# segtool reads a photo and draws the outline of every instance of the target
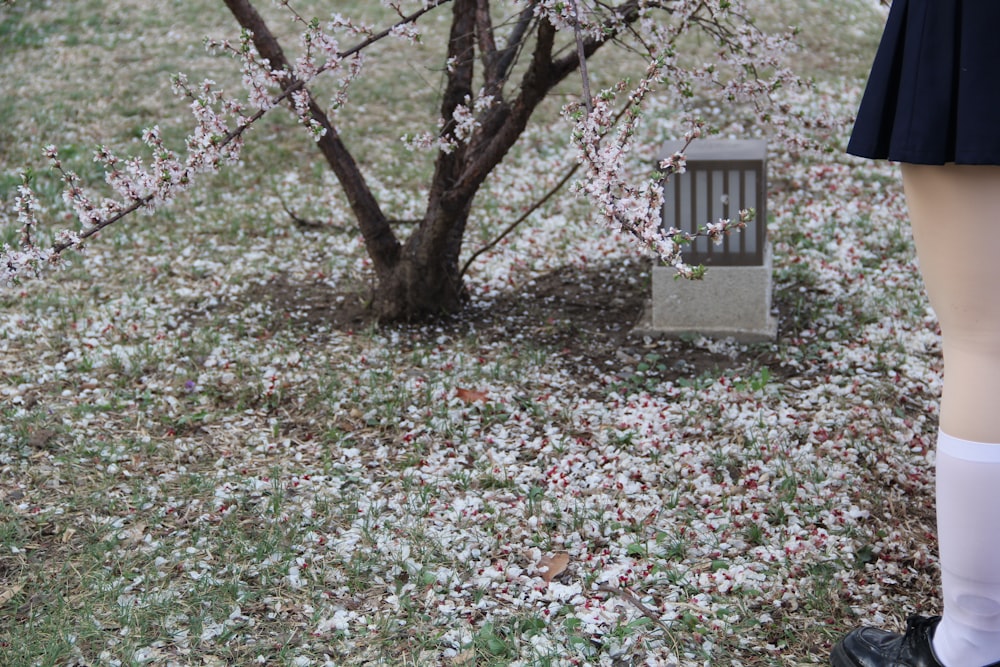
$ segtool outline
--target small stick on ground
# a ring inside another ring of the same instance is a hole
[[[599,591],[610,593],[621,598],[632,605],[648,618],[660,627],[664,632],[666,637],[670,643],[672,649],[676,652],[678,648],[678,644],[667,625],[647,606],[633,593],[629,590],[620,588],[606,584],[602,584],[598,588]]]

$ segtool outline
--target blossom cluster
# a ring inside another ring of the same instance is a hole
[[[638,111],[642,98],[650,92],[650,84],[658,69],[653,65],[625,106],[625,121],[619,124],[615,112],[614,103],[624,84],[605,92],[594,102],[592,111],[583,115],[576,127],[574,138],[578,142],[580,158],[586,167],[586,175],[577,186],[597,207],[598,215],[614,229],[626,232],[685,277],[698,278],[704,273],[700,267],[691,267],[684,262],[680,251],[698,235],[673,228],[664,229],[662,225],[663,180],[675,173],[683,173],[686,162],[683,152],[679,152],[660,162],[660,169],[647,179],[635,178],[626,162],[640,118]],[[725,219],[707,223],[699,233],[707,236],[715,243],[721,243],[727,233],[745,226],[752,216],[751,211],[740,211],[739,221]],[[685,136],[686,146],[702,134],[704,124],[695,120]]]
[[[641,18],[642,34],[651,59],[645,75],[628,93],[619,111],[617,103],[629,86],[624,82],[605,90],[587,104],[568,105],[565,113],[576,121],[573,137],[587,174],[578,187],[596,206],[598,215],[608,226],[628,233],[685,277],[700,277],[701,269],[686,265],[680,252],[694,237],[677,229],[663,229],[661,215],[663,200],[662,183],[673,174],[685,173],[686,159],[683,149],[661,161],[653,174],[645,179],[635,174],[626,158],[634,147],[646,99],[656,94],[670,95],[686,113],[685,149],[695,139],[716,131],[694,112],[703,98],[711,96],[731,105],[750,105],[762,126],[771,130],[786,147],[794,151],[823,148],[815,133],[806,134],[802,129],[840,128],[848,119],[815,109],[807,120],[804,111],[781,95],[785,90],[794,91],[809,86],[786,65],[795,45],[788,36],[764,33],[751,22],[743,2],[726,0],[683,0],[671,6],[672,21],[662,22],[649,11]],[[716,42],[715,61],[703,64],[683,63],[677,40],[696,28],[708,34]],[[739,220],[706,221],[699,232],[718,244],[727,233],[742,228],[753,217],[751,211],[740,211]],[[540,3],[538,11],[568,20],[572,8],[561,2]],[[580,18],[579,30],[592,30],[597,21]],[[585,11],[578,6],[576,10],[581,17],[598,15],[596,8]]]
[[[496,98],[481,90],[474,99],[467,95],[462,104],[457,105],[453,111],[449,122],[444,119],[439,119],[437,132],[427,131],[411,135],[404,135],[401,139],[406,148],[412,151],[429,150],[437,150],[447,154],[451,153],[461,145],[466,145],[481,126],[480,116],[495,104]]]
[[[625,31],[626,21],[635,46],[651,58],[647,71],[632,90],[625,82],[569,110],[577,121],[573,136],[586,169],[580,189],[597,207],[598,216],[616,229],[626,231],[683,274],[697,277],[698,271],[685,265],[679,253],[692,237],[677,230],[661,230],[662,181],[684,169],[683,153],[665,159],[651,177],[637,176],[631,154],[647,100],[656,93],[673,96],[687,115],[687,142],[713,130],[696,113],[702,97],[713,97],[731,105],[745,104],[789,146],[797,150],[816,146],[799,129],[833,127],[838,120],[818,114],[807,117],[783,93],[806,86],[786,65],[792,44],[786,36],[763,33],[750,19],[743,0],[677,0],[668,4],[643,3],[612,6],[591,0],[545,0],[530,3],[514,2],[557,30],[573,31],[580,46],[583,39],[601,41]],[[401,2],[388,2],[401,19],[382,32],[336,12],[326,22],[301,16],[288,0],[277,0],[299,30],[298,56],[288,64],[273,63],[257,51],[252,33],[245,29],[237,41],[209,40],[210,49],[230,54],[239,62],[243,96],[230,96],[209,79],[193,86],[182,74],[174,78],[174,91],[188,99],[195,122],[183,156],[166,147],[156,126],[143,132],[143,141],[153,158],[148,165],[142,158],[120,156],[102,146],[94,157],[105,169],[107,183],[117,198],[88,195],[76,173],[62,167],[54,146],[45,151],[65,183],[64,198],[81,224],[79,229],[58,234],[47,252],[38,247],[36,209],[27,204],[19,205],[17,217],[24,231],[20,249],[4,246],[0,259],[3,283],[10,283],[52,261],[66,248],[76,248],[100,230],[138,210],[153,210],[191,185],[197,175],[239,162],[246,130],[272,109],[287,104],[316,142],[333,130],[308,86],[321,75],[332,81],[334,92],[327,108],[333,113],[347,105],[350,86],[363,73],[363,49],[384,38],[419,41],[416,18],[443,4],[446,0],[422,0],[416,12],[405,16]],[[479,91],[439,119],[437,129],[403,138],[407,146],[451,153],[482,131],[483,119],[497,102],[496,91]],[[708,63],[686,63],[680,38],[698,30],[714,40],[714,56]],[[739,221],[707,221],[703,232],[716,241],[745,222],[744,213]],[[359,41],[354,47],[344,48],[342,35]],[[21,194],[21,202],[34,202],[33,195]],[[451,57],[445,65],[450,74],[456,64]]]
[[[271,110],[286,101],[315,140],[319,141],[328,131],[313,111],[314,101],[307,84],[326,73],[337,82],[329,108],[335,111],[346,103],[348,86],[362,73],[361,49],[387,36],[413,41],[420,37],[413,23],[418,13],[404,18],[381,33],[336,13],[324,26],[317,19],[307,20],[294,10],[288,0],[278,0],[302,28],[300,35],[301,52],[291,71],[276,68],[256,50],[251,32],[245,29],[236,43],[226,40],[207,40],[209,51],[229,53],[240,62],[244,99],[229,95],[209,78],[193,86],[184,74],[175,74],[171,82],[174,93],[188,99],[196,125],[186,140],[186,153],[183,157],[165,146],[158,126],[144,130],[141,139],[154,158],[149,166],[138,156],[122,157],[103,145],[96,150],[93,160],[104,167],[105,179],[117,198],[97,197],[86,192],[78,174],[63,167],[55,145],[46,146],[44,153],[64,183],[63,199],[74,212],[81,228],[57,232],[50,246],[39,246],[36,237],[40,207],[25,177],[14,206],[21,229],[20,249],[4,244],[0,249],[0,284],[9,285],[38,274],[45,265],[57,262],[64,249],[82,249],[84,241],[104,228],[139,210],[151,211],[174,198],[191,185],[197,175],[214,171],[240,161],[244,133]],[[364,40],[352,49],[342,50],[335,34],[341,30]],[[425,11],[442,4],[442,0],[423,2]],[[463,118],[461,127],[468,128],[469,121]]]

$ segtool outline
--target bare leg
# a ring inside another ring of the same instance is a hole
[[[902,167],[904,187],[921,269],[930,299],[942,327],[945,372],[940,421],[941,430],[955,437],[977,442],[1000,443],[1000,166],[937,165],[906,165]]]
[[[941,322],[945,369],[937,458],[937,509],[944,615],[933,636],[933,647],[941,663],[949,667],[986,665],[1000,658],[1000,567],[996,558],[1000,550],[1000,166],[943,166],[903,165],[903,179],[921,269],[931,302]]]

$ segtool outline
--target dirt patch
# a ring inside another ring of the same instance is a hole
[[[240,297],[238,302],[224,306],[231,308],[243,308],[248,303],[265,303],[272,315],[272,325],[275,330],[293,328],[308,333],[331,330],[342,331],[356,331],[374,326],[374,317],[368,305],[371,297],[358,288],[335,290],[323,281],[297,282],[290,280],[287,274],[279,274],[266,283],[252,285]]]

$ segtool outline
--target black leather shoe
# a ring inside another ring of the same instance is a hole
[[[906,633],[902,635],[870,627],[856,629],[851,632],[833,648],[830,664],[834,667],[943,667],[934,653],[932,643],[933,635],[941,616],[926,618],[916,615],[908,617]]]
[[[942,617],[938,616],[927,618],[912,614],[908,619],[906,632],[902,635],[874,628],[860,628],[851,632],[833,648],[830,664],[834,667],[944,667],[935,654],[932,645],[934,632]],[[984,667],[1000,667],[999,660]]]

